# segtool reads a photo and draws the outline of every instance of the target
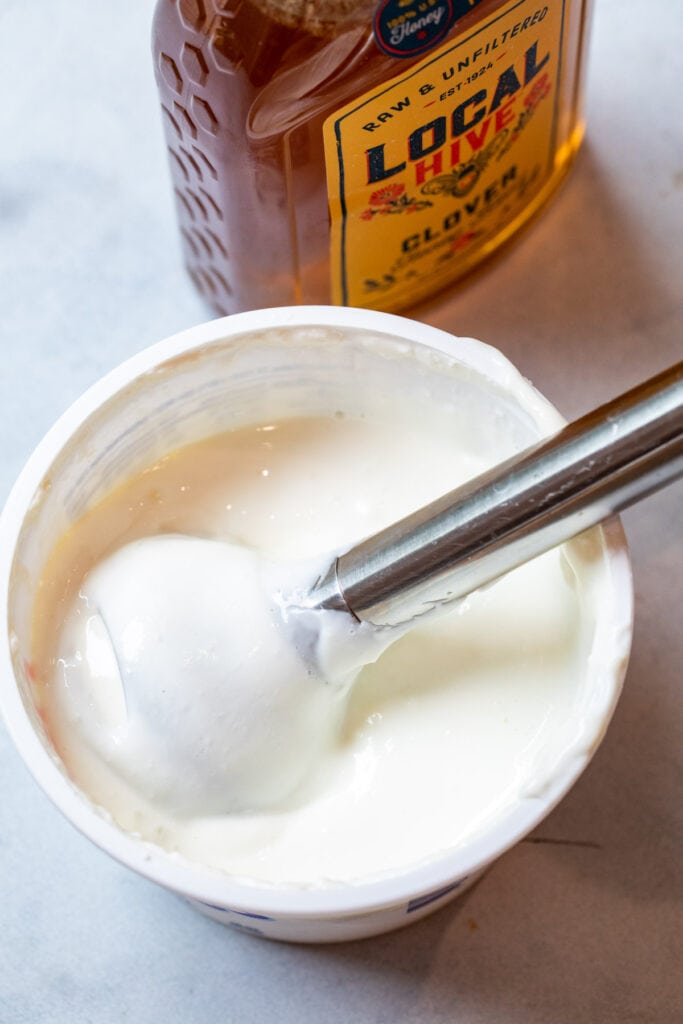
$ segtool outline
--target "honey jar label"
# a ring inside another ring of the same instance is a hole
[[[510,234],[552,173],[557,147],[557,118],[566,0],[539,5],[537,0],[511,0],[488,18],[432,50],[423,60],[337,111],[324,122],[323,130],[331,227],[331,290],[334,303],[390,309],[419,300],[461,274],[485,252],[487,241],[498,244],[507,229]]]

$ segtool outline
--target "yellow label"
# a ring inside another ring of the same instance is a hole
[[[566,0],[551,0],[545,6],[534,0],[513,0],[475,28],[456,36],[409,70],[356,99],[327,119],[323,127],[331,224],[332,299],[339,304],[388,308],[416,301],[453,280],[531,201],[552,172],[556,147],[557,104]]]

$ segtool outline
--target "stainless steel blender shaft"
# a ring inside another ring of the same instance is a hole
[[[361,543],[338,558],[311,591],[307,606],[347,610],[358,619],[380,626],[406,622],[438,605],[463,597],[519,565],[605,519],[683,474],[683,362],[563,428],[555,435],[526,450]]]

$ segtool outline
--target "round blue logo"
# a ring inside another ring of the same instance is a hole
[[[377,7],[373,21],[373,29],[376,42],[380,49],[393,57],[409,57],[416,56],[430,49],[443,39],[455,22],[474,9],[483,0],[382,0]]]
[[[376,10],[373,23],[374,36],[379,47],[386,53],[395,57],[409,57],[416,56],[430,49],[443,39],[449,30],[454,20],[453,0],[382,0]]]

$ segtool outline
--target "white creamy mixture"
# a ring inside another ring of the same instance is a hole
[[[88,574],[67,617],[61,646],[64,684],[90,743],[103,760],[150,800],[172,812],[187,815],[256,811],[280,806],[308,776],[336,740],[349,691],[361,667],[372,662],[403,630],[374,630],[344,613],[306,610],[299,604],[320,572],[295,563],[270,563],[246,546],[219,540],[165,534],[137,540],[118,549]]]
[[[416,627],[361,673],[347,698],[320,678],[300,673],[297,652],[268,617],[255,619],[233,605],[213,589],[187,594],[178,557],[205,559],[206,579],[220,579],[216,566],[249,579],[250,548],[269,560],[306,564],[341,551],[489,466],[496,453],[471,451],[407,409],[375,421],[339,417],[291,420],[246,428],[181,449],[126,484],[78,522],[60,542],[44,573],[35,619],[34,668],[42,715],[70,777],[124,828],[186,857],[238,876],[277,884],[314,885],[363,879],[413,865],[477,834],[528,790],[545,781],[576,742],[576,706],[583,697],[583,671],[595,624],[590,593],[594,567],[591,543],[577,542],[543,556],[461,603],[446,618]],[[222,699],[235,631],[251,651],[267,645],[284,685],[275,687],[246,668],[245,689],[227,707]],[[156,546],[164,585],[155,596],[128,571],[134,549],[122,545],[155,534],[187,535],[203,541],[174,550],[171,536]],[[195,638],[180,663],[146,662],[145,643],[159,618],[172,623],[176,613],[178,635]],[[113,658],[108,629],[124,638],[124,674],[141,672],[154,679],[152,705],[144,685],[120,685],[121,664]],[[225,634],[202,641],[203,624],[218,613],[225,616]],[[285,709],[287,736],[269,734],[269,721],[281,721]]]

